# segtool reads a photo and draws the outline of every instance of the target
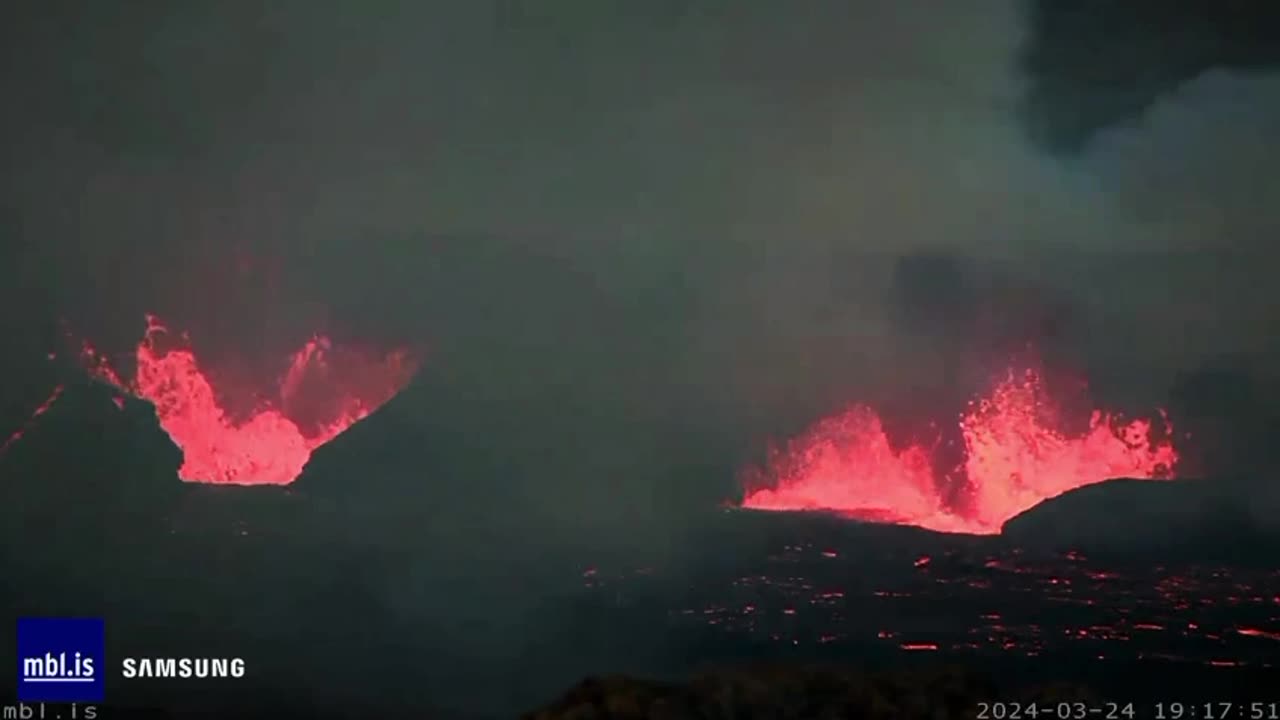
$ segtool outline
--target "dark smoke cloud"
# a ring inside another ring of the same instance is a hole
[[[1174,261],[1152,262],[1161,273],[1136,274],[1127,304],[1121,290],[1100,294],[1099,300],[1118,308],[1131,305],[1133,337],[1155,357],[1186,366],[1214,355],[1243,354],[1264,367],[1279,349],[1273,332],[1278,305],[1269,279],[1276,256],[1274,244],[1280,225],[1275,209],[1280,196],[1280,183],[1274,170],[1280,158],[1277,130],[1280,117],[1280,88],[1275,73],[1211,71],[1198,76],[1159,101],[1135,121],[1101,133],[1077,160],[1077,169],[1094,178],[1105,201],[1098,209],[1110,223],[1098,244],[1106,250],[1165,251]]]
[[[1275,170],[1280,151],[1275,144],[1277,121],[1280,117],[1280,74],[1212,72],[1200,75],[1154,105],[1138,120],[1102,133],[1087,150],[1081,162],[1098,177],[1118,213],[1127,213],[1133,221],[1144,224],[1148,241],[1164,247],[1240,249],[1266,248],[1280,229],[1280,222],[1270,210],[1280,189]]]

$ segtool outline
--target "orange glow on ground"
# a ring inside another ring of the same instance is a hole
[[[147,316],[147,331],[135,350],[135,376],[127,382],[87,343],[81,355],[92,376],[154,405],[160,425],[184,454],[179,476],[185,481],[230,484],[287,484],[295,480],[314,451],[385,403],[406,385],[418,367],[416,361],[402,350],[379,356],[333,346],[327,338],[315,336],[292,355],[286,370],[247,417],[236,418],[222,406],[218,393],[184,336],[173,337],[155,316]]]
[[[1168,440],[1152,441],[1150,420],[1137,420],[1124,424],[1107,412],[1094,411],[1084,434],[1065,436],[1060,416],[1036,373],[1011,373],[986,397],[972,404],[958,421],[966,460],[953,474],[932,467],[928,449],[918,444],[895,450],[875,411],[862,405],[819,422],[774,455],[762,473],[765,486],[747,493],[743,507],[777,511],[830,510],[868,521],[914,525],[940,531],[995,535],[1007,520],[1041,502],[1069,490],[1116,477],[1167,478],[1178,457]],[[960,492],[946,492],[960,476]]]

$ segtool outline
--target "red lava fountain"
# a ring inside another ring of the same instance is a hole
[[[914,525],[938,531],[997,534],[1003,522],[1043,501],[1067,491],[1115,477],[1167,478],[1178,458],[1169,441],[1151,440],[1152,422],[1140,419],[1125,424],[1106,412],[1094,411],[1084,434],[1068,436],[1060,431],[1061,419],[1036,373],[1011,373],[986,397],[973,403],[961,417],[958,428],[964,444],[965,460],[955,473],[940,473],[931,464],[929,448],[918,445],[894,449],[875,411],[862,405],[821,421],[774,455],[762,473],[769,487],[748,492],[743,507],[775,511],[828,510],[871,521]],[[958,493],[945,492],[957,475],[965,478]]]
[[[298,477],[314,449],[320,447],[385,403],[406,385],[417,368],[415,360],[402,350],[379,357],[334,347],[327,338],[316,336],[293,354],[285,372],[255,408],[242,419],[226,410],[210,379],[183,337],[176,348],[160,348],[175,343],[155,316],[148,316],[146,334],[135,350],[136,372],[132,381],[125,381],[89,345],[82,354],[91,375],[154,405],[160,425],[184,454],[178,475],[185,481],[228,484],[288,484]]]

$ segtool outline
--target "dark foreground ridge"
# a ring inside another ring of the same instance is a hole
[[[1020,683],[1015,679],[958,665],[889,670],[791,663],[747,668],[705,671],[682,683],[648,681],[622,675],[586,678],[550,704],[525,714],[522,720],[769,720],[780,718],[799,720],[893,720],[1031,716],[1028,706],[1053,717],[1122,717],[1155,718],[1155,702],[1182,702],[1189,706],[1204,702],[1209,695],[1180,696],[1167,684],[1162,691],[1140,685],[1130,691],[1073,682]],[[1239,672],[1219,678],[1221,694],[1212,696],[1214,700],[1269,698],[1274,695],[1274,678]],[[1003,703],[1004,709],[989,708]],[[1010,710],[1017,704],[1023,711]]]
[[[547,707],[525,714],[525,720],[591,720],[597,718],[658,718],[698,720],[753,718],[973,718],[979,701],[1001,696],[990,677],[957,667],[913,672],[861,672],[843,667],[778,666],[701,673],[684,683],[659,683],[623,676],[610,676],[585,679]],[[1051,689],[1044,697],[1052,702],[1082,700],[1092,697],[1087,689],[1073,685]],[[1028,700],[1037,695],[1023,693]]]
[[[1162,481],[1117,479],[1079,488],[1037,505],[1004,523],[1001,534],[1006,541],[1023,548],[1099,552],[1115,551],[1132,552],[1172,551],[1183,557],[1188,553],[1211,553],[1234,562],[1275,562],[1275,551],[1280,545],[1280,492],[1250,477],[1214,477]]]
[[[8,532],[20,536],[54,522],[64,527],[102,524],[96,518],[116,515],[141,524],[157,518],[178,498],[182,488],[177,476],[182,454],[160,427],[152,405],[123,395],[102,384],[90,381],[81,372],[65,371],[55,397],[44,412],[28,422],[0,456],[0,512]]]

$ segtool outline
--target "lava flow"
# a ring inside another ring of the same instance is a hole
[[[174,341],[156,317],[147,316],[147,331],[135,350],[135,377],[127,382],[87,343],[81,356],[92,376],[154,405],[159,423],[184,455],[178,476],[185,481],[230,484],[287,484],[295,480],[314,451],[385,403],[406,385],[418,366],[407,352],[395,351],[380,358],[333,346],[327,338],[318,335],[293,354],[286,370],[268,394],[242,419],[227,411],[207,373],[183,336],[175,347],[161,349]]]
[[[1160,479],[1169,477],[1178,456],[1168,440],[1152,441],[1150,420],[1136,420],[1123,425],[1109,413],[1094,411],[1085,433],[1070,437],[1059,430],[1062,421],[1036,373],[1010,373],[988,396],[972,404],[958,421],[966,458],[956,473],[941,473],[933,466],[929,449],[918,444],[894,449],[876,412],[862,405],[821,421],[776,453],[762,472],[768,486],[748,492],[743,507],[777,511],[828,510],[869,521],[908,524],[941,531],[986,534],[998,533],[1003,522],[1043,501],[1066,491],[1116,477]]]

